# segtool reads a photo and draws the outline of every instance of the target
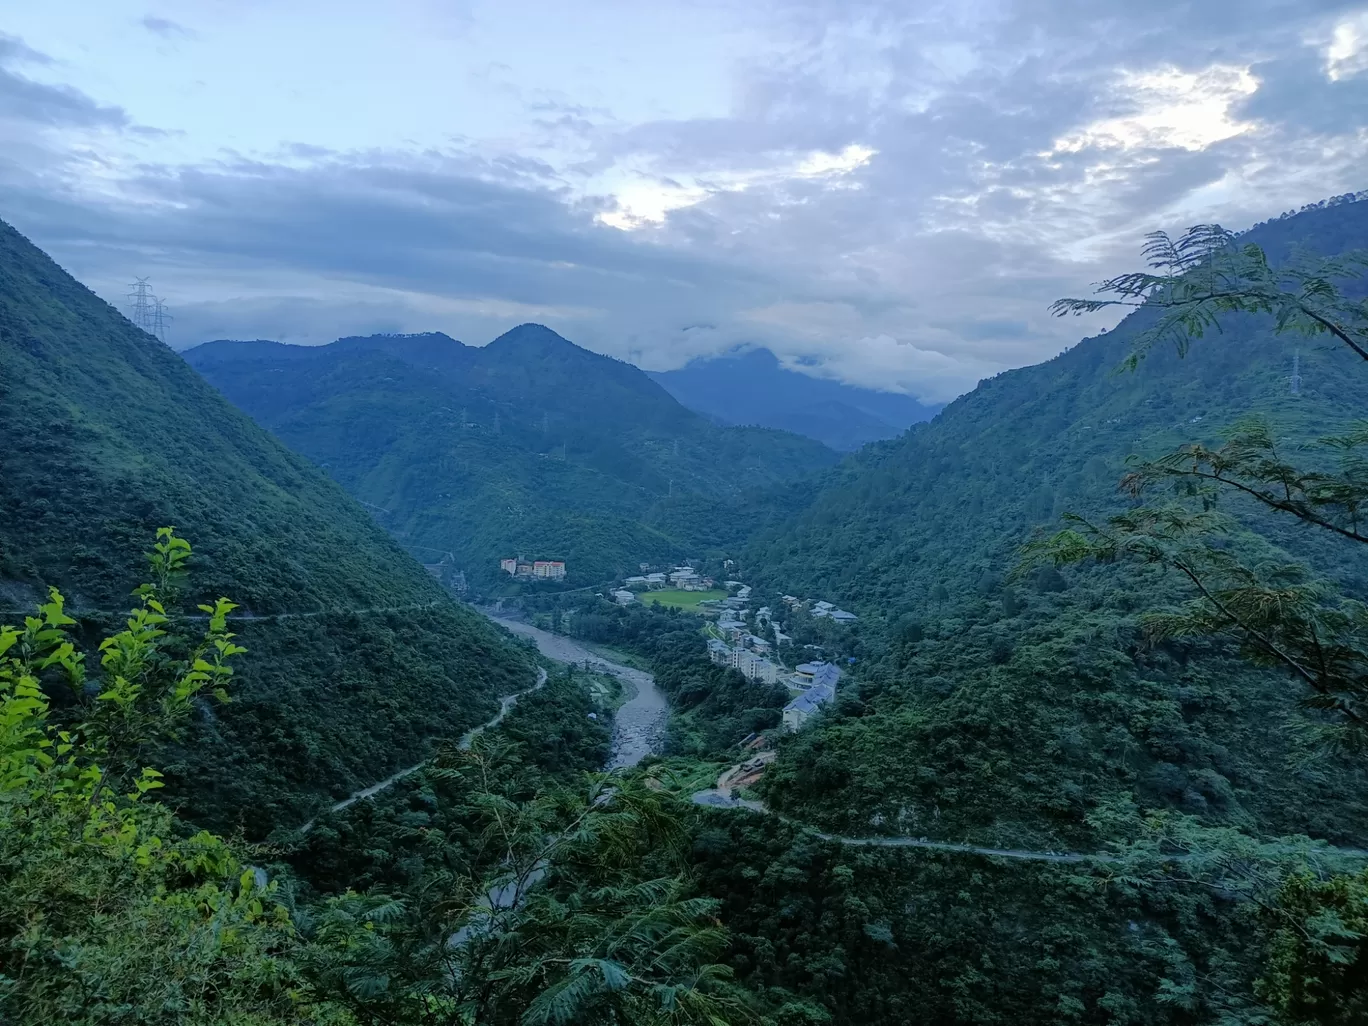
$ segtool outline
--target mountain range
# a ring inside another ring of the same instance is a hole
[[[748,424],[788,431],[814,439],[836,450],[850,451],[872,441],[896,437],[913,424],[932,418],[941,406],[924,404],[906,394],[864,388],[786,368],[769,349],[755,348],[691,362],[680,369],[649,374],[682,404],[727,425]]]
[[[447,558],[484,590],[501,583],[500,558],[550,559],[567,562],[566,587],[595,585],[639,566],[738,547],[756,527],[802,500],[790,486],[833,466],[838,455],[818,442],[782,431],[755,427],[725,427],[685,408],[639,369],[583,349],[541,325],[516,327],[483,347],[467,346],[441,333],[343,338],[327,346],[306,347],[267,342],[208,342],[182,355],[224,395],[288,445],[323,467],[416,554],[431,562]]]

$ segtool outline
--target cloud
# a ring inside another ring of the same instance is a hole
[[[487,94],[522,104],[523,120],[482,137],[455,113],[448,142],[357,147],[295,127],[267,147],[177,163],[138,135],[129,113],[49,81],[61,70],[18,40],[0,36],[0,101],[11,114],[0,162],[1,212],[110,298],[133,273],[148,274],[175,309],[177,345],[232,334],[314,342],[361,331],[439,329],[476,343],[521,320],[542,320],[581,344],[660,370],[741,345],[761,345],[827,375],[943,401],[996,371],[1046,358],[1108,322],[1052,320],[1048,302],[1131,265],[1144,232],[1216,219],[1238,227],[1323,196],[1357,189],[1368,144],[1368,26],[1360,4],[1295,0],[1155,0],[1142,20],[1121,0],[1019,0],[905,3],[773,0],[745,8],[747,43],[727,68],[727,103],[693,111],[694,80],[680,76],[675,108],[652,113],[634,99],[643,82],[624,78],[618,95],[573,84],[500,86]],[[528,56],[500,50],[499,83],[533,79],[534,62],[577,41],[540,39],[523,10]],[[482,32],[481,15],[465,8],[441,30],[455,36]],[[82,134],[98,131],[122,141],[93,147]],[[272,85],[271,101],[290,103],[289,91]],[[702,29],[692,49],[715,44]]]
[[[166,40],[172,41],[180,39],[194,38],[195,32],[172,20],[159,16],[148,14],[141,19],[139,24],[150,33]]]
[[[67,127],[124,127],[130,123],[127,114],[119,107],[102,105],[83,93],[67,86],[45,84],[26,76],[17,69],[25,64],[49,68],[54,62],[48,57],[30,48],[18,39],[0,33],[0,121],[46,128]]]

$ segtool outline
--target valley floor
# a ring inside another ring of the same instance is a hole
[[[635,692],[616,712],[609,768],[635,766],[649,755],[661,753],[669,710],[665,696],[657,687],[653,676],[645,671],[607,660],[568,638],[554,634],[520,621],[492,616],[493,620],[514,634],[534,640],[542,656],[566,663],[583,665],[612,674]]]

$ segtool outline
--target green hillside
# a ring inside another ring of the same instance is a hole
[[[231,706],[204,710],[184,748],[167,755],[176,794],[199,821],[264,833],[277,823],[293,824],[329,794],[345,794],[418,757],[432,738],[456,733],[489,714],[498,695],[524,686],[531,671],[528,659],[482,619],[450,602],[435,582],[334,483],[227,403],[172,351],[134,327],[9,227],[0,223],[0,597],[4,610],[23,610],[52,584],[95,626],[126,605],[156,526],[172,525],[195,546],[192,602],[226,594],[257,618],[238,621],[241,639],[249,648]]]
[[[1197,342],[1185,359],[1158,347],[1132,372],[1118,370],[1151,314],[1142,310],[1113,331],[1084,341],[1051,361],[993,377],[900,440],[868,447],[846,462],[805,512],[756,543],[748,561],[767,590],[832,600],[862,615],[860,625],[834,644],[866,666],[825,725],[791,742],[768,784],[774,804],[844,829],[871,829],[1053,845],[1097,845],[1111,838],[1094,816],[1109,801],[1176,810],[1259,833],[1303,832],[1344,842],[1368,838],[1368,816],[1357,766],[1298,772],[1297,687],[1275,672],[1251,669],[1216,641],[1145,645],[1135,616],[1180,595],[1179,582],[1133,567],[1037,572],[1013,581],[1019,549],[1035,532],[1054,529],[1065,510],[1095,516],[1125,506],[1117,487],[1129,454],[1157,456],[1189,440],[1215,441],[1230,424],[1253,412],[1270,418],[1287,447],[1339,430],[1366,408],[1365,376],[1346,351],[1300,343],[1301,393],[1289,389],[1296,339],[1275,337],[1265,321],[1244,318]],[[1233,503],[1229,507],[1254,533],[1230,540],[1234,550],[1256,560],[1304,560],[1361,594],[1368,570],[1352,553],[1285,520]],[[1300,244],[1326,252],[1368,245],[1368,202],[1309,212],[1259,227],[1247,236],[1281,260]]]
[[[653,562],[735,547],[777,511],[798,507],[806,494],[791,484],[830,467],[838,457],[819,443],[771,429],[720,427],[682,407],[639,369],[581,349],[543,326],[522,325],[482,348],[467,347],[441,334],[344,339],[325,347],[299,347],[267,342],[212,342],[186,352],[186,359],[226,396],[292,448],[320,464],[414,552],[433,562],[449,551],[472,583],[483,589],[501,585],[498,559],[510,556],[567,561],[567,588],[591,584]]]

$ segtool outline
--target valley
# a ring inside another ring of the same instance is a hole
[[[613,662],[593,653],[566,637],[550,633],[521,621],[492,617],[496,623],[515,634],[532,639],[543,656],[563,663],[576,664],[609,673],[624,683],[630,690],[630,696],[614,712],[609,768],[632,768],[651,754],[659,754],[668,707],[665,697],[656,686],[652,674]]]
[[[1312,311],[1363,332],[1360,287],[1335,260],[1368,241],[1368,201],[1350,198],[1223,237],[1119,324],[1044,362],[993,376],[934,415],[893,432],[837,410],[841,448],[774,428],[728,426],[687,408],[634,366],[586,350],[542,325],[523,324],[476,348],[442,334],[349,336],[319,347],[215,340],[179,356],[108,307],[11,228],[0,229],[0,605],[0,690],[6,908],[42,908],[31,928],[0,911],[3,952],[32,951],[52,989],[29,989],[0,952],[0,1019],[13,993],[27,1011],[96,1001],[51,952],[109,972],[146,1008],[190,942],[219,984],[191,1019],[243,1023],[520,1023],[561,993],[584,1002],[541,1023],[869,1023],[1305,1026],[1284,1013],[1288,974],[1319,974],[1350,994],[1364,943],[1355,910],[1368,873],[1368,779],[1358,745],[1367,661],[1359,507],[1368,380],[1353,346],[1328,344],[1311,317],[1280,333],[1264,290],[1318,283],[1288,307],[1332,293],[1297,260],[1347,279],[1345,296]],[[1203,285],[1213,265],[1254,296],[1180,354],[1162,305]],[[149,977],[121,961],[133,936],[158,970]]]

